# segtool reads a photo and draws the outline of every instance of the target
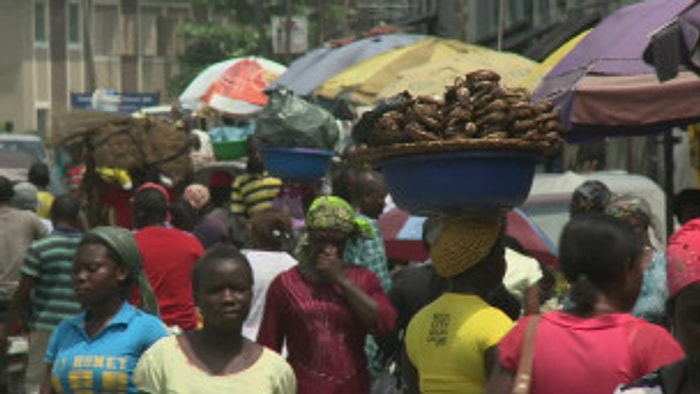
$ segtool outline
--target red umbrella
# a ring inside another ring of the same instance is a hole
[[[378,224],[384,238],[387,258],[415,261],[424,261],[429,257],[421,239],[424,217],[414,216],[394,206],[379,218]],[[539,227],[522,211],[516,208],[507,213],[507,234],[517,240],[525,250],[529,254],[543,264],[550,266],[558,266],[558,261],[556,248]]]

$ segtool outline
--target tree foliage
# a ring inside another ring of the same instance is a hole
[[[189,82],[205,68],[213,63],[234,57],[251,55],[260,56],[283,62],[288,59],[281,55],[273,55],[270,50],[271,42],[270,24],[272,15],[285,15],[287,0],[190,0],[193,5],[210,7],[215,17],[215,23],[191,23],[180,26],[178,33],[188,41],[185,53],[179,58],[181,73],[170,80],[168,90],[171,95],[177,96],[184,90]],[[321,45],[320,40],[327,40],[340,37],[347,34],[347,7],[345,3],[340,4],[332,0],[295,0],[289,3],[293,6],[291,12],[295,15],[307,15],[308,21],[309,47]],[[319,22],[324,17],[323,32]],[[319,7],[323,5],[324,12]]]
[[[259,30],[254,23],[252,4],[244,0],[192,0],[193,5],[211,7],[216,16],[217,23],[188,23],[180,26],[178,32],[186,41],[187,45],[183,55],[179,57],[180,69],[180,74],[170,80],[168,90],[171,95],[178,96],[194,78],[205,68],[214,63],[235,57],[252,55],[260,53],[259,42]]]

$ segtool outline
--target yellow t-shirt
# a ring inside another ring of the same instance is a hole
[[[45,191],[39,191],[37,195],[39,202],[39,206],[37,210],[37,213],[40,218],[50,219],[50,209],[52,204],[54,200],[54,196],[50,193]]]
[[[180,347],[176,336],[169,336],[160,340],[144,353],[140,359],[134,371],[133,380],[139,391],[151,394],[197,394],[201,393],[212,394],[246,393],[267,394],[295,394],[297,385],[294,372],[287,362],[277,353],[265,348],[257,361],[245,370],[233,374],[217,376],[211,375],[192,364]]]
[[[501,311],[490,306],[477,296],[452,293],[446,293],[419,311],[409,323],[405,340],[407,355],[418,371],[420,390],[423,394],[439,393],[480,394],[485,392],[487,381],[484,357],[486,350],[496,345],[513,326],[513,322]]]

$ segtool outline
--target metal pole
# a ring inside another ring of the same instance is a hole
[[[502,49],[503,39],[503,35],[505,20],[505,0],[499,0],[499,12],[498,29],[497,44],[497,48],[500,52]]]
[[[86,91],[92,92],[97,88],[96,75],[96,71],[92,41],[92,25],[94,8],[93,7],[92,0],[82,0],[82,14],[83,34],[82,38],[83,44],[83,52],[86,69],[86,81],[87,87]]]
[[[258,36],[258,50],[261,56],[265,57],[269,56],[267,37],[266,36],[265,23],[267,20],[264,10],[264,5],[262,1],[253,1],[254,6],[253,7],[255,23],[257,28]],[[274,33],[273,38],[274,40]]]
[[[318,44],[321,45],[325,42],[326,18],[326,0],[318,0],[317,3],[318,30]]]
[[[666,235],[668,239],[674,231],[673,210],[674,184],[674,160],[673,156],[674,144],[673,134],[672,130],[669,130],[664,133],[664,188],[666,196]]]
[[[289,63],[291,59],[291,45],[292,11],[292,0],[286,0],[286,7],[285,30],[285,62]]]

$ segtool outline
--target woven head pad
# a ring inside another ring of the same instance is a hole
[[[450,278],[466,271],[488,256],[500,236],[501,230],[501,221],[497,218],[491,218],[462,216],[451,220],[446,224],[442,232],[431,246],[430,255],[436,272],[442,277]]]

